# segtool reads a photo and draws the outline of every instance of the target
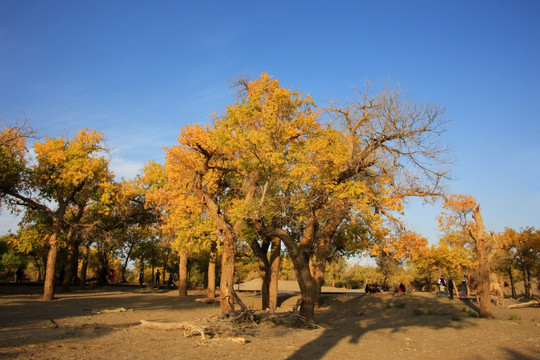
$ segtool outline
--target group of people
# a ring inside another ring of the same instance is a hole
[[[167,285],[168,287],[175,286],[177,285],[174,282],[174,273],[170,272],[168,281]],[[161,278],[161,273],[159,269],[158,269],[155,274],[155,280],[154,284],[158,285],[159,287]],[[140,286],[142,286],[144,282],[144,270],[141,269],[139,276],[139,282]]]
[[[367,283],[365,287],[365,293],[378,293],[382,292],[382,290],[381,286],[377,284],[377,282],[373,283]],[[400,294],[404,294],[405,292],[405,285],[402,283],[401,282],[397,290]]]
[[[376,283],[367,283],[365,289],[365,293],[378,293],[382,292],[382,290],[380,286],[375,282]]]
[[[463,298],[467,296],[467,284],[466,279],[462,280],[457,289],[451,277],[447,280],[442,275],[438,281],[439,291],[440,296],[445,296],[447,292],[451,301],[454,299],[454,293],[457,291],[460,298]]]

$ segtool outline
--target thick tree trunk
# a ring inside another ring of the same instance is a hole
[[[227,231],[223,233],[223,252],[221,266],[220,296],[220,306],[222,313],[226,313],[234,309],[234,299],[230,291],[230,286],[234,285],[234,261],[235,257],[234,242],[234,235]]]
[[[64,268],[63,291],[69,291],[72,283],[73,275],[75,269],[75,277],[76,275],[76,264],[74,267],[74,263],[76,263],[78,255],[77,252],[78,246],[78,242],[74,241],[69,241],[68,247],[68,251],[66,263]],[[72,236],[68,235],[68,239]]]
[[[269,261],[267,255],[270,244],[270,238],[265,238],[260,245],[258,241],[250,241],[250,246],[258,261],[259,274],[261,281],[261,307],[263,310],[269,308],[269,290],[271,277],[270,276],[270,266]]]
[[[487,238],[483,221],[480,211],[480,206],[476,210],[473,214],[473,218],[476,224],[477,233],[476,246],[478,265],[477,264],[479,285],[477,291],[480,298],[480,317],[485,318],[492,318],[490,292],[490,273],[488,260],[486,254],[485,245],[485,241]]]
[[[306,318],[307,323],[314,323],[315,319],[314,312],[317,292],[316,289],[316,284],[311,274],[309,264],[309,256],[304,252],[300,252],[295,256],[291,256],[294,266],[295,275],[300,288],[302,303],[300,309],[300,315]]]
[[[44,286],[44,290],[42,300],[48,301],[54,299],[55,273],[55,268],[57,253],[57,234],[55,230],[49,239],[49,248],[46,267],[46,272]]]
[[[216,265],[218,253],[217,252],[217,246],[216,242],[212,242],[211,245],[209,257],[208,274],[207,295],[207,299],[211,300],[215,299],[216,272]]]
[[[270,274],[269,297],[269,304],[268,306],[270,310],[275,310],[278,306],[278,292],[279,272],[280,268],[281,240],[278,238],[273,238],[272,241],[270,257]]]
[[[316,285],[316,306],[319,307],[322,305],[321,288],[323,284],[327,260],[330,250],[331,241],[335,233],[343,218],[337,210],[335,215],[327,222],[319,240],[318,244],[315,250],[315,255],[310,264],[311,273]]]
[[[179,281],[178,286],[179,292],[179,296],[187,296],[188,280],[188,251],[186,250],[182,250],[180,251],[179,262]]]

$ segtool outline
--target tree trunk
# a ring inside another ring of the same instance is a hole
[[[49,237],[49,248],[46,267],[46,272],[44,286],[44,291],[43,295],[42,300],[49,301],[54,299],[55,273],[55,268],[57,253],[57,232],[53,230],[53,234]]]
[[[182,250],[180,251],[179,262],[179,281],[178,286],[179,292],[179,296],[187,296],[188,280],[188,251],[186,250]]]
[[[78,242],[71,240],[68,244],[68,251],[66,263],[64,268],[63,291],[69,291],[72,283],[73,275],[73,269],[76,275],[76,266],[74,269],[74,262],[76,262],[77,254]],[[68,239],[72,236],[68,233]]]
[[[108,282],[107,278],[109,273],[109,269],[108,258],[106,248],[103,244],[99,250],[99,263],[98,280],[98,284],[103,285],[108,284]]]
[[[207,295],[207,299],[211,300],[215,299],[216,272],[217,252],[217,245],[214,240],[211,245],[209,257],[208,274]]]
[[[126,271],[130,257],[130,255],[135,245],[136,244],[131,244],[128,251],[126,255],[126,258],[124,262],[121,270],[121,274],[122,282],[125,283],[127,282],[125,277]]]
[[[234,310],[234,299],[230,291],[230,286],[234,285],[234,260],[235,256],[234,243],[235,237],[228,231],[222,232],[223,236],[223,252],[221,266],[220,296],[220,306],[222,314]]]
[[[473,218],[476,224],[477,233],[476,244],[477,257],[478,263],[477,267],[479,280],[479,283],[477,291],[480,298],[480,317],[485,318],[492,318],[490,292],[490,275],[488,259],[487,259],[485,247],[485,241],[487,238],[483,221],[480,211],[479,205],[473,214]]]
[[[269,297],[269,310],[275,310],[278,306],[278,290],[279,274],[280,264],[281,244],[281,240],[278,238],[273,238],[272,243],[270,257],[270,274]]]
[[[513,275],[513,271],[511,267],[509,267],[507,272],[508,272],[509,277],[510,281],[511,288],[512,298],[516,298],[517,297],[516,292],[514,279]]]
[[[310,264],[310,270],[316,285],[316,306],[319,307],[322,305],[321,288],[324,281],[324,278],[328,255],[330,250],[331,241],[338,227],[342,221],[343,216],[340,216],[340,212],[336,210],[335,216],[329,219],[322,232],[318,245],[315,250],[315,255]]]
[[[270,274],[270,266],[269,261],[267,255],[270,244],[270,239],[265,237],[260,245],[258,241],[254,240],[250,242],[250,246],[258,261],[259,275],[261,279],[261,307],[263,310],[269,308],[269,298]]]
[[[527,285],[525,296],[528,298],[532,298],[533,297],[532,292],[532,288],[531,277],[529,269],[526,269],[526,273]]]
[[[295,274],[300,288],[302,303],[300,309],[300,315],[306,318],[307,323],[314,323],[315,320],[314,315],[314,311],[317,291],[316,290],[316,282],[314,281],[310,271],[309,262],[309,256],[304,252],[300,251],[294,256],[290,255],[293,262]]]
[[[82,261],[81,266],[81,274],[80,272],[81,284],[82,288],[86,288],[86,283],[87,271],[89,252],[90,244],[85,244],[83,247]]]

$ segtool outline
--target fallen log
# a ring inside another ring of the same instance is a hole
[[[207,338],[205,333],[206,329],[193,324],[194,323],[182,322],[174,322],[176,323],[168,322],[160,322],[141,320],[141,324],[137,327],[145,328],[161,330],[183,330],[188,332],[184,334],[186,338],[189,337],[196,333],[200,334],[202,340],[206,340]]]
[[[540,301],[534,300],[535,301],[530,301],[525,303],[521,303],[508,306],[508,309],[522,308],[531,307],[540,307]]]
[[[134,311],[131,309],[127,309],[122,307],[120,308],[109,309],[95,310],[91,311],[96,314],[114,313],[121,312]]]

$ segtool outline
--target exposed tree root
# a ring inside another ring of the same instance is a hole
[[[315,328],[320,328],[319,326],[311,322],[307,321],[307,319],[299,313],[299,309],[302,303],[301,299],[298,300],[292,311],[285,313],[278,313],[271,311],[254,311],[249,309],[243,302],[237,294],[233,287],[231,285],[230,290],[236,304],[240,306],[241,310],[237,311],[232,311],[225,315],[232,323],[239,325],[258,326],[261,322],[270,321],[278,325],[282,325],[294,327]]]

